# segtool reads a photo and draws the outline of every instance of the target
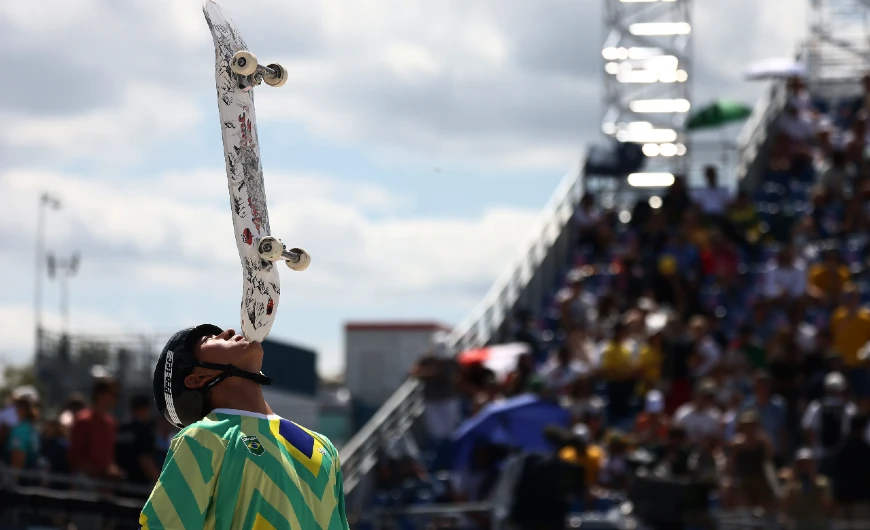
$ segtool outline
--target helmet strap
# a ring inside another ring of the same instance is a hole
[[[196,361],[195,365],[203,368],[221,371],[221,373],[207,382],[202,388],[205,393],[216,385],[229,377],[239,377],[247,379],[263,386],[271,385],[273,379],[261,373],[255,373],[240,369],[230,364],[224,364]]]

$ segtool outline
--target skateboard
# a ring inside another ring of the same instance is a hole
[[[253,89],[263,82],[272,87],[282,87],[287,81],[287,71],[278,64],[260,65],[255,55],[249,51],[237,28],[214,0],[203,0],[203,11],[214,41],[217,97],[231,210],[236,242],[243,271],[243,293],[241,307],[241,332],[248,340],[260,342],[268,335],[277,313],[280,291],[280,278],[275,264],[282,260],[294,271],[304,271],[310,263],[310,255],[300,247],[287,249],[281,240],[272,236],[270,230],[254,107]]]

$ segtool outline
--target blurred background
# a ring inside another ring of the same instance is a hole
[[[863,0],[617,0],[284,2],[223,0],[256,55],[285,65],[292,77],[282,90],[257,89],[258,124],[273,234],[312,253],[311,269],[282,275],[282,303],[266,349],[264,371],[276,380],[265,396],[276,412],[328,436],[340,450],[349,522],[354,529],[826,529],[870,529],[870,133],[870,3]],[[197,1],[46,1],[0,3],[0,66],[15,74],[0,99],[0,221],[7,231],[0,243],[0,401],[0,528],[133,528],[175,431],[155,411],[149,387],[156,357],[171,332],[204,322],[237,327],[241,280],[232,235],[214,94],[213,47]]]

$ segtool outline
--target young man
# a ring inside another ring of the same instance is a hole
[[[272,381],[261,373],[263,350],[258,342],[250,342],[230,329],[224,331],[212,324],[179,331],[170,339],[160,356],[154,373],[153,392],[158,408],[168,421],[182,429],[173,439],[157,484],[140,515],[140,528],[148,530],[168,529],[175,530],[209,529],[246,530],[314,529],[321,530],[348,530],[338,452],[328,439],[274,414],[264,399],[261,388]]]

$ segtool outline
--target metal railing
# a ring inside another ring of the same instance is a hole
[[[555,190],[542,213],[533,233],[535,237],[524,245],[519,258],[510,264],[472,311],[449,334],[447,344],[454,353],[500,339],[512,310],[519,301],[535,307],[550,289],[561,270],[560,263],[566,263],[570,252],[570,237],[566,228],[573,214],[575,206],[582,193],[582,163],[578,160],[577,164],[567,173]],[[360,495],[350,495],[375,465],[378,447],[386,435],[403,435],[422,413],[424,408],[421,385],[417,380],[408,378],[368,422],[345,444],[340,453],[344,478],[345,495],[352,498],[349,510],[363,502]],[[546,260],[549,266],[542,267]]]
[[[738,160],[736,170],[736,179],[739,186],[754,186],[766,160],[762,155],[773,128],[787,101],[787,88],[785,80],[777,80],[772,83],[768,90],[756,103],[750,116],[745,123],[737,140]]]

